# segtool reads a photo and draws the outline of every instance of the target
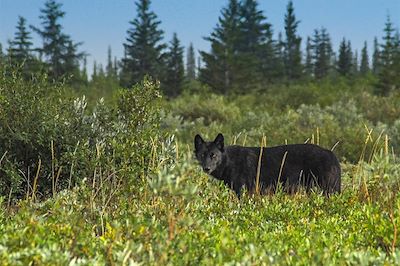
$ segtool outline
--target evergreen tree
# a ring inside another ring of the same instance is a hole
[[[360,74],[364,76],[370,72],[369,61],[368,50],[367,46],[367,42],[365,40],[361,53]]]
[[[114,60],[113,67],[114,75],[116,78],[117,80],[119,76],[119,74],[118,61],[116,56],[115,58],[114,56]]]
[[[394,45],[395,45],[394,49],[393,64],[393,72],[398,74],[393,76],[393,84],[395,84],[395,89],[399,90],[400,88],[400,74],[399,76],[400,70],[400,33],[398,29],[397,28],[395,35]]]
[[[83,68],[81,74],[82,79],[86,86],[88,82],[87,64],[87,56],[84,56],[83,63]]]
[[[262,65],[261,65],[264,72],[265,78],[266,78],[264,84],[276,82],[281,82],[286,77],[285,64],[285,51],[284,44],[282,35],[281,31],[278,35],[278,40],[276,41],[272,40],[272,37],[264,47],[265,47],[264,53],[260,55],[262,59],[261,61]]]
[[[165,65],[163,52],[166,47],[166,45],[162,43],[163,37],[163,31],[158,28],[161,23],[157,18],[157,15],[152,11],[150,11],[151,0],[140,0],[136,2],[137,16],[134,20],[130,22],[131,27],[127,32],[128,36],[124,44],[125,56],[122,60],[122,85],[129,86],[141,81],[145,75],[149,75],[157,79],[162,79],[163,77]]]
[[[4,59],[3,60],[4,56],[3,49],[2,50],[2,45],[0,42],[0,65],[1,65]]]
[[[3,52],[2,45],[0,42],[0,71],[6,64],[6,57],[4,53]]]
[[[100,62],[100,64],[98,64],[97,69],[97,79],[104,80],[106,76],[106,74],[104,70],[103,66]]]
[[[305,73],[307,77],[312,77],[314,72],[313,65],[313,48],[310,37],[307,37],[306,45],[306,49],[305,66]]]
[[[58,3],[54,0],[46,0],[44,8],[40,10],[42,14],[38,17],[43,21],[41,23],[43,27],[42,30],[36,27],[32,26],[35,32],[39,34],[43,41],[43,47],[37,50],[44,56],[47,64],[50,76],[57,79],[65,75],[73,75],[77,73],[77,68],[79,68],[79,61],[83,59],[85,54],[77,52],[78,47],[83,43],[73,43],[69,35],[64,34],[62,31],[62,26],[58,21],[65,16],[65,12],[61,10],[62,4]]]
[[[395,33],[394,35],[395,30],[391,21],[389,15],[385,24],[383,42],[381,46],[382,50],[380,54],[380,68],[378,74],[379,80],[376,89],[377,94],[386,95],[393,89],[399,86],[400,84],[396,84],[397,76],[396,70],[394,66],[394,60],[396,52],[396,44]]]
[[[354,55],[352,59],[352,67],[351,72],[352,74],[357,76],[359,73],[359,65],[358,52],[359,51],[355,50]]]
[[[14,40],[10,41],[9,56],[11,61],[14,65],[29,64],[32,62],[32,44],[31,39],[30,32],[27,31],[26,24],[26,19],[20,16],[19,17],[17,27],[16,26],[17,31],[15,33]]]
[[[247,91],[247,90],[258,86],[274,79],[281,73],[277,73],[279,61],[280,58],[277,58],[277,48],[272,39],[272,33],[271,24],[266,22],[266,18],[263,13],[259,8],[257,0],[244,0],[241,6],[240,19],[240,55],[241,71],[242,75],[239,83],[242,91]]]
[[[111,46],[108,46],[107,55],[107,59],[106,72],[106,76],[109,78],[115,78],[115,73],[112,59],[112,55]]]
[[[167,73],[165,81],[163,87],[165,94],[170,97],[174,97],[178,96],[181,92],[184,79],[184,73],[183,52],[184,48],[181,45],[176,33],[174,33],[173,38],[170,44],[169,51],[167,54]]]
[[[192,44],[191,42],[187,50],[186,65],[186,78],[189,80],[195,80],[196,78],[196,67],[195,54],[194,49]]]
[[[75,84],[73,85],[77,85],[82,82],[80,72],[80,62],[86,55],[86,54],[82,52],[78,52],[78,46],[82,45],[80,44],[82,43],[73,43],[70,39],[67,44],[66,51],[62,58],[63,60],[63,68],[65,72],[65,75],[69,75],[69,82]]]
[[[200,80],[215,90],[226,95],[231,89],[239,88],[241,84],[237,81],[241,75],[240,68],[245,66],[239,59],[239,45],[241,44],[240,17],[240,7],[237,0],[230,0],[228,6],[222,9],[218,24],[209,37],[204,38],[211,43],[211,49],[210,54],[201,50],[201,56],[205,66],[200,68]]]
[[[353,58],[350,41],[349,43],[344,37],[340,44],[339,50],[339,54],[337,64],[337,71],[343,76],[349,76],[352,72],[353,62]]]
[[[297,28],[299,23],[296,19],[294,12],[293,2],[290,0],[287,6],[287,10],[285,16],[285,27],[286,39],[284,43],[284,61],[285,65],[286,75],[289,80],[295,80],[300,78],[302,74],[301,53],[301,38],[297,34]]]
[[[96,80],[98,76],[97,69],[97,63],[95,60],[93,63],[93,69],[92,73],[91,80],[94,81]]]
[[[380,66],[381,65],[380,60],[380,53],[379,44],[377,39],[375,36],[374,41],[374,46],[372,62],[372,71],[376,76],[379,72]]]
[[[332,51],[332,47],[329,34],[325,28],[320,29],[322,30],[315,30],[314,35],[312,40],[313,44],[313,48],[314,74],[315,78],[320,79],[327,77],[330,71],[332,63],[333,52]]]

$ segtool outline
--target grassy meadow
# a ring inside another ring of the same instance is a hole
[[[50,82],[43,76],[27,82],[17,75],[11,77],[3,75],[0,79],[0,193],[0,260],[2,265],[268,265],[356,265],[399,264],[400,187],[400,165],[398,157],[400,146],[400,95],[394,93],[388,97],[373,96],[367,81],[331,80],[293,85],[271,87],[266,93],[224,96],[212,94],[205,88],[196,89],[171,100],[161,97],[157,82],[147,79],[128,90],[121,89],[105,100],[90,100],[96,92],[72,92],[66,85]],[[214,138],[219,131],[223,133],[229,143],[256,145],[265,137],[268,146],[281,144],[311,142],[334,150],[342,164],[343,193],[326,198],[319,191],[289,195],[279,191],[273,195],[246,195],[240,200],[224,185],[203,173],[194,160],[192,139],[197,132],[209,139]]]

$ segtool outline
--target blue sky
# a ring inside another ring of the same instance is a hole
[[[323,26],[327,28],[331,36],[336,50],[340,41],[344,36],[352,41],[353,48],[360,50],[365,39],[371,49],[374,36],[381,38],[386,17],[388,13],[396,27],[400,27],[400,0],[293,0],[297,17],[301,22],[299,26],[299,34],[304,38],[312,34],[314,29]],[[126,31],[130,26],[128,22],[136,16],[134,0],[65,0],[61,2],[66,15],[62,21],[65,33],[69,34],[74,41],[83,41],[81,49],[89,53],[88,64],[89,71],[91,70],[93,60],[105,64],[107,55],[107,46],[112,46],[113,55],[119,58],[123,55],[123,43],[126,37]],[[152,0],[152,8],[162,22],[161,27],[165,32],[165,41],[170,41],[173,32],[177,32],[179,38],[185,47],[192,41],[196,50],[209,50],[209,43],[202,38],[208,36],[217,23],[221,8],[227,4],[229,0]],[[7,44],[7,40],[13,38],[18,15],[25,17],[30,25],[40,26],[39,11],[43,6],[44,0],[0,0],[0,41],[4,48]],[[274,34],[284,30],[283,19],[287,3],[287,0],[259,0],[260,6],[268,20],[273,25]],[[40,46],[41,40],[33,33],[35,45]]]

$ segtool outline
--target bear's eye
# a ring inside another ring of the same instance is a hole
[[[216,159],[216,154],[212,153],[210,154],[210,158],[214,159],[215,157]]]

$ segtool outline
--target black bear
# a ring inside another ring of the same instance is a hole
[[[224,138],[222,134],[218,134],[214,141],[208,142],[204,141],[201,136],[197,134],[194,140],[196,158],[200,163],[204,171],[214,177],[222,181],[228,186],[235,191],[236,195],[240,198],[241,189],[244,187],[250,192],[255,192],[257,183],[261,193],[269,190],[274,191],[278,183],[288,192],[294,192],[301,185],[308,191],[313,187],[317,187],[321,188],[325,195],[341,192],[341,170],[339,162],[337,158],[332,151],[323,148],[317,145],[309,144],[296,144],[262,148],[261,159],[260,156],[261,147],[224,146]]]

